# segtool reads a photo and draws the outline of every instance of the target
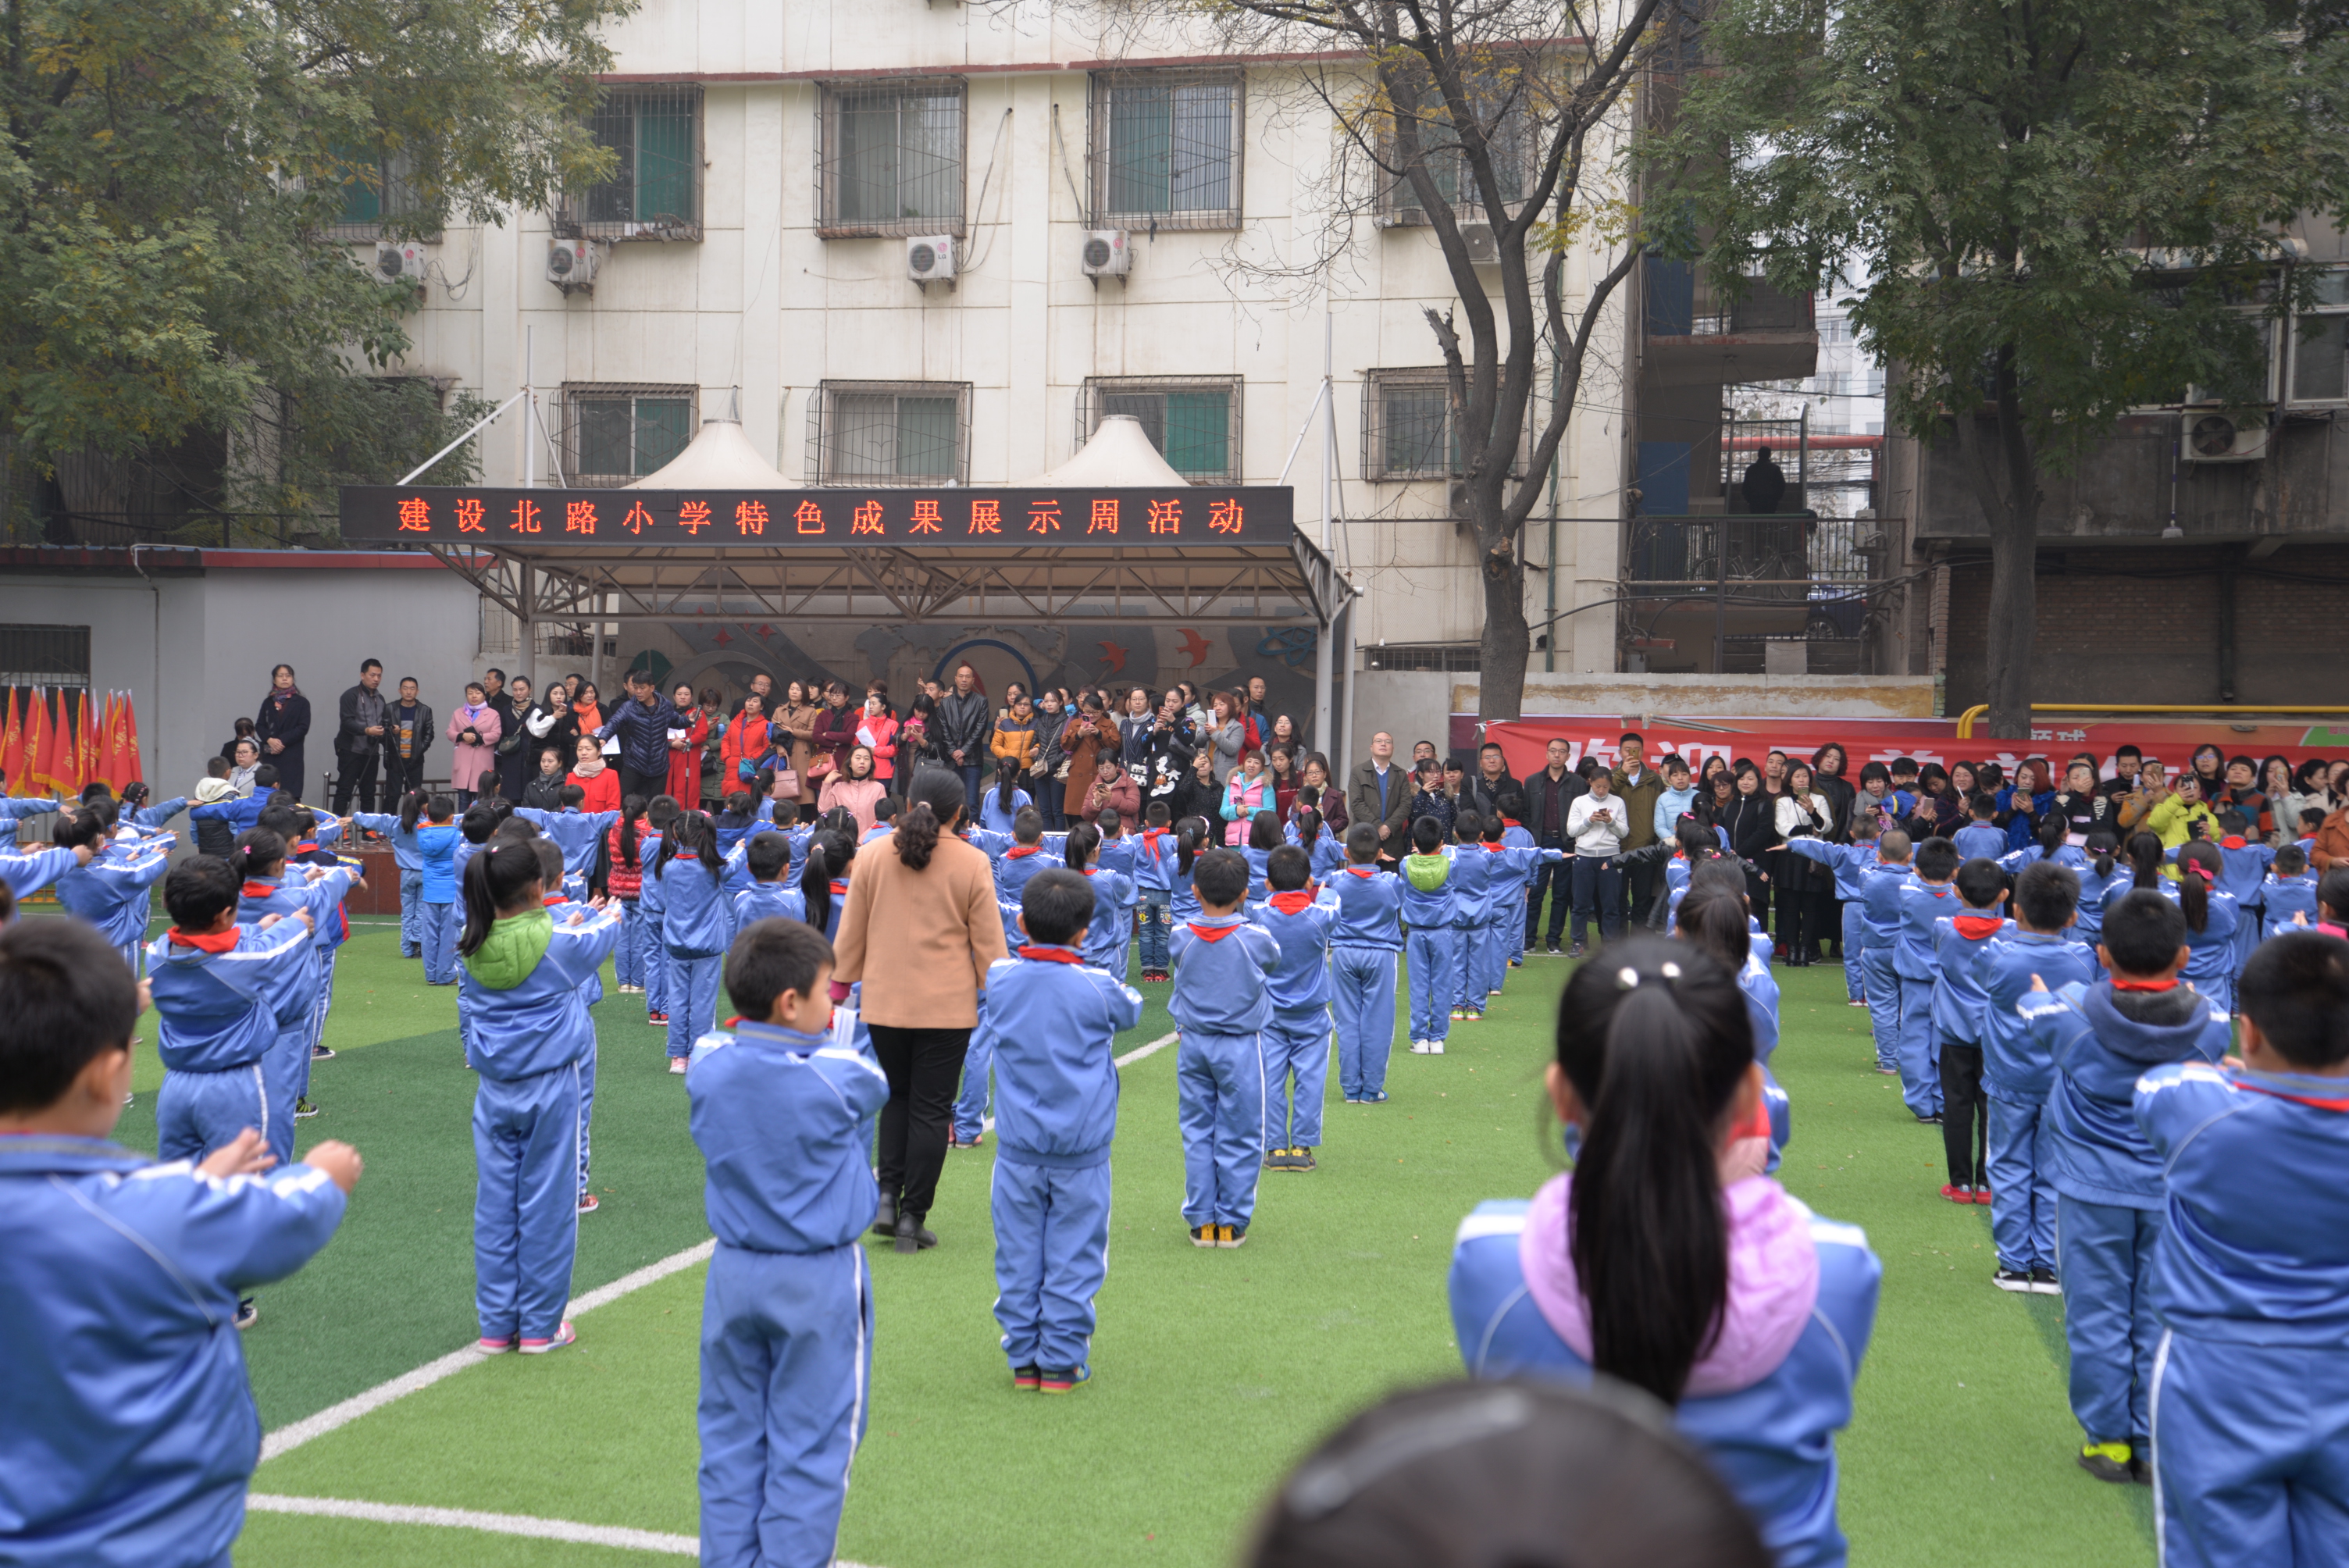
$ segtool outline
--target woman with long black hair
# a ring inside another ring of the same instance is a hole
[[[271,688],[261,704],[254,721],[254,738],[260,748],[260,760],[276,767],[279,787],[301,800],[305,786],[305,740],[312,721],[308,699],[298,690],[294,665],[281,663],[273,667]]]
[[[1585,1382],[1596,1372],[1638,1387],[1675,1408],[1675,1420],[1754,1512],[1781,1562],[1842,1562],[1846,1546],[1837,1523],[1834,1434],[1851,1419],[1853,1386],[1872,1329],[1881,1269],[1858,1230],[1814,1216],[1762,1171],[1767,1143],[1763,1080],[1746,1006],[1729,973],[1693,943],[1631,939],[1577,968],[1561,1000],[1547,1090],[1574,1153],[1574,1166],[1526,1202],[1485,1202],[1462,1226],[1449,1283],[1455,1333],[1472,1377]]]

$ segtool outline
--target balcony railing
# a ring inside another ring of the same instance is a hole
[[[1812,644],[1808,673],[1859,673],[1880,556],[1873,521],[1805,514],[1647,516],[1626,521],[1620,588],[1623,623],[1632,648],[1668,648],[1700,658],[1699,667],[1723,674],[1761,668],[1764,645],[1791,640]]]
[[[1649,336],[1721,336],[1768,332],[1800,332],[1815,330],[1813,295],[1783,294],[1762,279],[1719,280],[1696,264],[1652,256],[1645,258],[1645,330]]]

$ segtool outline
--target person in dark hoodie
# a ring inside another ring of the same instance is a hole
[[[622,795],[643,795],[648,799],[666,789],[669,768],[668,730],[688,727],[688,722],[658,690],[649,672],[632,668],[625,676],[628,698],[595,734],[599,740],[616,733],[620,736],[619,783]]]
[[[2184,913],[2158,892],[2141,889],[2124,895],[2106,913],[2097,954],[2110,978],[2049,993],[2039,980],[2020,1005],[2036,1044],[2049,1054],[2056,1070],[2047,1106],[2053,1139],[2059,1269],[2064,1297],[2072,1407],[2088,1438],[2077,1462],[2100,1480],[2151,1482],[2151,1393],[2159,1326],[2150,1292],[2167,1201],[2162,1161],[2135,1119],[2136,1085],[2147,1071],[2170,1063],[2220,1060],[2230,1043],[2230,1017],[2179,980],[2189,956]]]

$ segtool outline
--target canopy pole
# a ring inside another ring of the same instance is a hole
[[[1333,387],[1333,353],[1334,316],[1325,306],[1324,373],[1316,400],[1323,415],[1320,545],[1325,558],[1331,556],[1334,527],[1332,492],[1336,440]],[[1327,748],[1334,733],[1332,726],[1333,646],[1337,626],[1336,614],[1317,617],[1314,722],[1311,735],[1315,744]],[[1342,765],[1333,758],[1332,768]]]
[[[536,487],[533,431],[535,403],[533,387],[534,326],[525,325],[524,360],[522,395],[525,400],[525,415],[521,430],[522,487],[527,489]]]

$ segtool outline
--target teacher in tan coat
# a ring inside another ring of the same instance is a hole
[[[877,1172],[882,1196],[874,1231],[893,1236],[896,1252],[912,1253],[935,1245],[937,1238],[922,1223],[932,1205],[950,1133],[950,1119],[989,965],[1009,956],[988,857],[958,836],[968,817],[963,779],[942,768],[922,768],[914,777],[891,835],[870,843],[856,859],[835,944],[834,1001],[844,999],[849,985],[863,981],[862,1013],[891,1092],[879,1121]]]

